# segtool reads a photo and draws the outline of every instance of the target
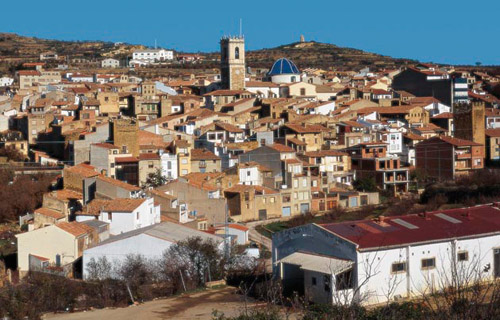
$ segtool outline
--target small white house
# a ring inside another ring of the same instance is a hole
[[[120,67],[120,61],[116,59],[110,58],[108,58],[101,61],[101,67],[104,68],[116,68]]]
[[[351,221],[321,225],[311,224],[279,232],[273,236],[273,269],[276,276],[282,279],[285,292],[303,292],[307,300],[318,303],[334,303],[342,304],[355,302],[365,305],[369,305],[418,296],[441,290],[453,284],[477,281],[486,281],[500,277],[500,203],[410,215],[388,217],[375,220]]]
[[[88,266],[92,259],[97,262],[100,258],[106,257],[107,261],[113,264],[117,264],[123,261],[129,255],[140,255],[147,259],[155,260],[160,259],[165,251],[173,244],[191,237],[199,237],[205,240],[212,240],[219,244],[219,248],[223,249],[223,239],[217,236],[172,222],[163,222],[163,223],[120,234],[112,237],[83,252],[83,278],[88,280],[89,274]]]
[[[12,85],[14,83],[14,79],[9,77],[5,77],[5,76],[0,78],[0,87],[3,87]]]
[[[221,235],[225,235],[226,231],[229,236],[234,236],[236,239],[236,243],[239,245],[246,245],[249,241],[249,228],[244,226],[240,224],[227,224],[227,230],[226,229],[226,225],[222,224],[215,227],[216,231],[216,234]]]
[[[160,150],[162,176],[168,179],[177,179],[178,175],[178,169],[177,158],[176,154],[168,153],[169,152],[164,152]]]
[[[160,223],[160,206],[155,206],[153,198],[140,198],[136,199],[126,198],[119,198],[111,200],[94,200],[84,207],[82,211],[76,213],[76,221],[80,222],[90,220],[97,219],[110,224],[109,231],[111,235],[114,235],[134,230],[159,223]]]
[[[388,144],[387,151],[390,154],[398,154],[403,152],[403,137],[402,132],[392,129],[390,129],[389,132],[385,133],[382,134],[382,141]]]

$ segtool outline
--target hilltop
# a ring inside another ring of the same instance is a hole
[[[298,42],[273,48],[251,51],[247,53],[247,61],[250,66],[259,67],[270,67],[275,60],[285,56],[290,59],[300,68],[314,67],[326,69],[329,67],[334,67],[338,69],[351,70],[356,70],[366,66],[377,68],[392,68],[407,64],[414,63],[418,61],[407,59],[399,59],[363,51],[356,49],[336,46],[332,44],[311,41],[309,42]]]
[[[35,59],[39,58],[40,53],[49,51],[53,51],[60,55],[82,56],[95,58],[102,57],[126,55],[134,50],[146,48],[141,45],[132,45],[123,43],[117,44],[111,42],[99,41],[68,41],[41,39],[33,37],[26,37],[11,33],[0,33],[0,58],[12,58]]]

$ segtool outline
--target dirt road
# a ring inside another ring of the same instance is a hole
[[[44,319],[66,320],[85,320],[104,319],[108,320],[139,319],[157,320],[164,319],[211,319],[213,310],[223,311],[226,316],[238,316],[245,306],[243,296],[235,293],[236,289],[232,287],[219,288],[176,297],[148,302],[141,305],[115,309],[106,309],[75,313],[67,314],[50,314],[45,316]],[[255,306],[255,302],[251,301],[248,306]]]

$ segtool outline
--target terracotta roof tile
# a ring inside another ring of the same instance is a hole
[[[33,212],[36,214],[39,214],[56,219],[56,220],[65,218],[65,215],[58,211],[44,207],[42,207],[37,209]]]
[[[220,157],[217,156],[212,152],[206,149],[192,149],[191,152],[191,160],[197,161],[198,160],[220,160]]]
[[[85,224],[74,221],[72,222],[61,222],[55,225],[59,228],[77,237],[93,232],[93,228]]]

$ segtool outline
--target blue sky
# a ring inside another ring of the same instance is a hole
[[[218,39],[225,34],[237,34],[239,29],[239,19],[243,18],[243,29],[246,39],[247,49],[257,49],[276,46],[297,41],[302,33],[309,40],[332,43],[336,45],[355,48],[386,55],[452,64],[473,64],[477,61],[487,64],[500,65],[500,0],[494,0],[419,0],[395,0],[317,1],[276,0],[230,1],[222,0],[210,1],[164,1],[90,0],[83,1],[59,0],[29,0],[25,1],[4,1],[1,6],[3,14],[0,20],[0,32],[14,32],[23,35],[65,40],[94,40],[119,41],[153,46],[156,38],[160,46],[189,52],[218,50]]]

